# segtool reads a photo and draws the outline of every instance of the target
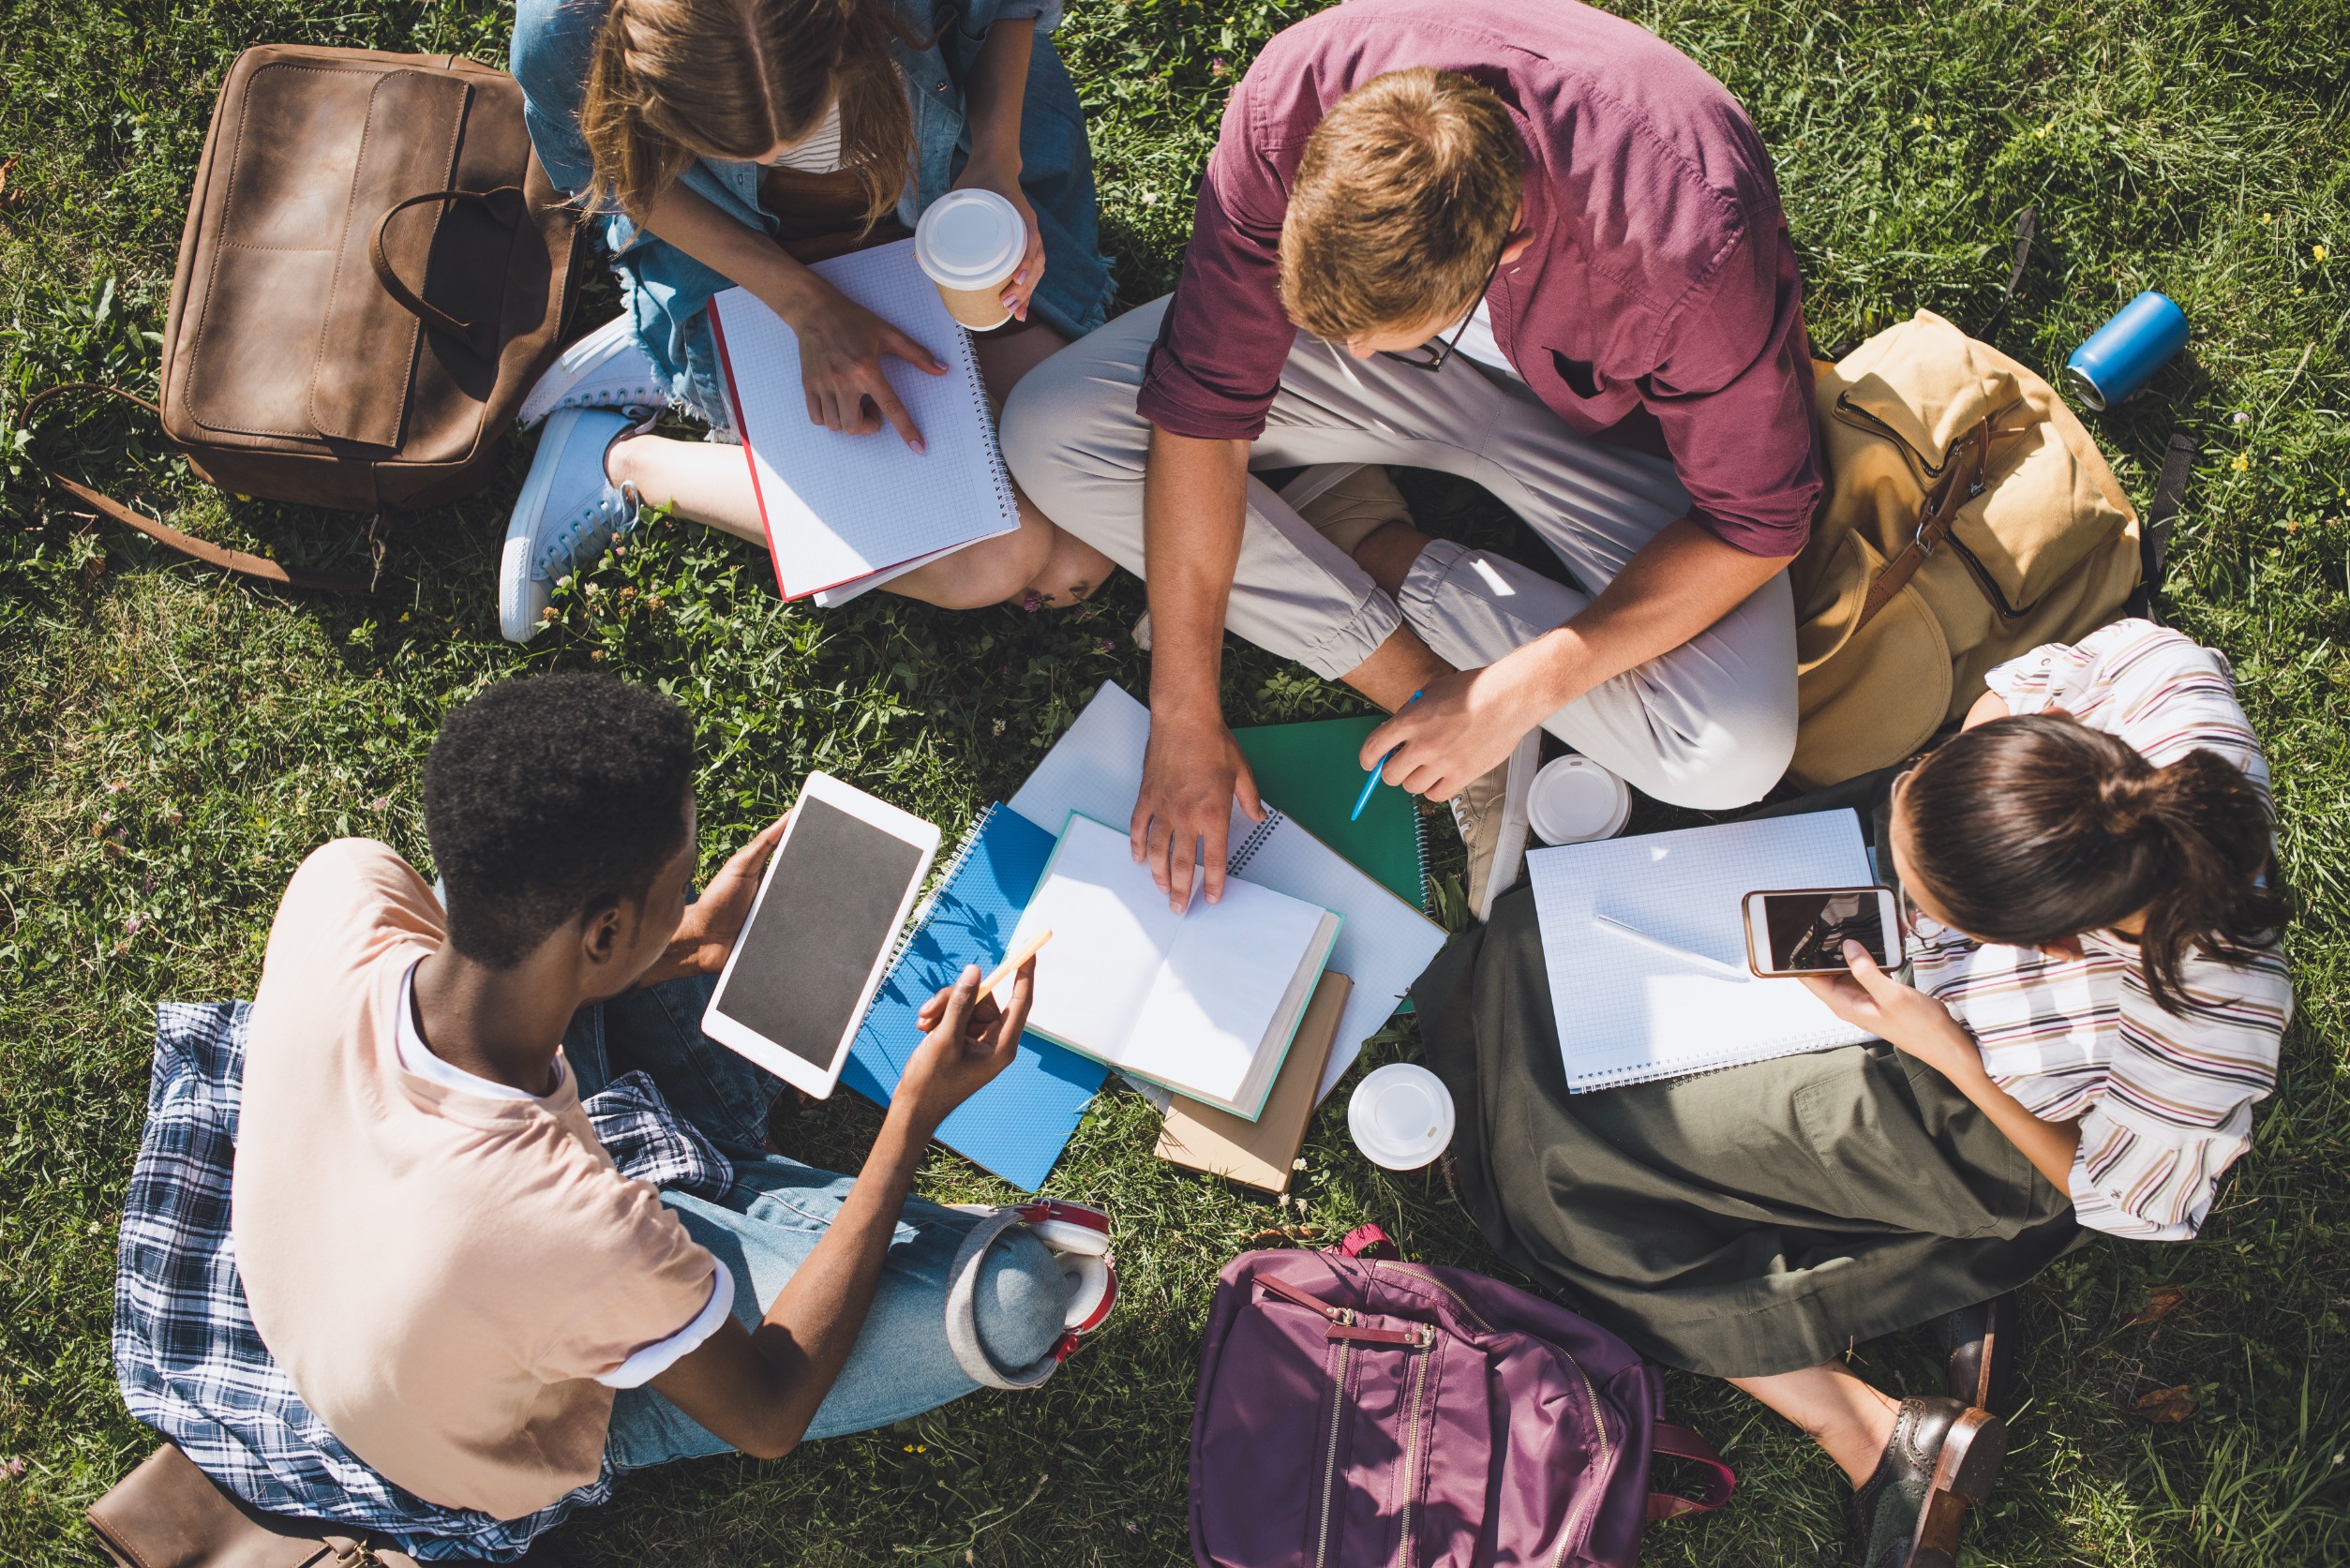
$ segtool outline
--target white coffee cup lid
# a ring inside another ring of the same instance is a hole
[[[1012,202],[994,191],[968,189],[948,192],[921,214],[915,234],[915,257],[926,275],[940,287],[962,290],[984,289],[1004,280],[1025,251],[1025,226]]]
[[[1630,792],[1624,781],[1603,766],[1580,754],[1567,754],[1544,765],[1532,784],[1527,803],[1529,823],[1541,841],[1553,845],[1610,838],[1623,829],[1631,811]]]
[[[1348,1109],[1349,1128],[1355,1145],[1376,1165],[1397,1171],[1417,1170],[1434,1160],[1447,1146],[1455,1129],[1455,1109],[1449,1093],[1436,1074],[1416,1064],[1396,1063],[1380,1068],[1365,1077],[1353,1093]]]

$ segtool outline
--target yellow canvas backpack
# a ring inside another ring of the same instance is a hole
[[[1810,542],[1790,568],[1798,619],[1799,736],[1789,778],[1813,789],[1904,760],[1973,703],[1993,665],[2048,641],[2072,641],[2117,617],[2142,577],[2138,516],[2088,431],[2043,378],[1939,317],[1924,310],[1867,340],[1838,363],[1818,365],[1817,394],[1829,485]]]

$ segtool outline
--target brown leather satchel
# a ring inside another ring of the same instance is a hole
[[[164,338],[157,416],[201,475],[237,494],[375,514],[442,502],[483,485],[523,398],[557,351],[576,287],[578,213],[549,180],[529,144],[519,87],[507,74],[464,57],[269,44],[244,52],[229,69],[208,130],[182,241]],[[50,477],[86,503],[215,565],[307,587],[367,587],[292,572],[172,531],[50,470]],[[22,424],[50,400],[60,386],[27,405]]]
[[[408,1555],[355,1538],[323,1523],[283,1518],[255,1511],[222,1490],[176,1447],[166,1442],[87,1511],[88,1521],[118,1568],[417,1568]]]

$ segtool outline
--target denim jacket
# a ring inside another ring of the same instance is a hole
[[[938,32],[933,47],[919,51],[893,43],[913,112],[915,169],[897,213],[906,225],[950,188],[970,150],[965,88],[992,24],[1033,18],[1039,28],[1022,108],[1023,187],[1036,212],[1046,252],[1045,276],[1032,302],[1032,315],[1073,339],[1103,322],[1113,291],[1106,259],[1100,255],[1095,195],[1083,111],[1065,67],[1045,35],[1062,20],[1059,0],[887,0],[913,33]],[[655,237],[640,233],[624,215],[609,212],[600,220],[641,340],[681,400],[707,417],[723,411],[714,396],[714,360],[702,306],[730,281]],[[591,183],[592,162],[577,123],[593,51],[611,0],[518,0],[510,67],[525,95],[526,123],[535,150],[555,186],[583,196]],[[772,232],[776,221],[759,205],[760,164],[703,158],[680,176],[683,185],[746,226]]]

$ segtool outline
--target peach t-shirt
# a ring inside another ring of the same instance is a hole
[[[276,915],[249,1029],[232,1188],[232,1233],[241,1278],[261,1337],[305,1400],[348,1447],[390,1480],[430,1502],[520,1518],[599,1476],[613,1393],[596,1381],[704,1317],[718,1266],[646,1185],[622,1176],[594,1137],[569,1072],[546,1098],[498,1098],[416,1075],[399,1060],[399,1007],[409,968],[444,941],[442,916],[426,883],[385,844],[344,839],[314,851],[291,881]]]

